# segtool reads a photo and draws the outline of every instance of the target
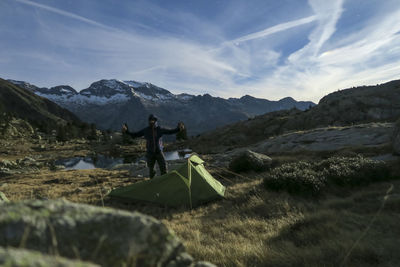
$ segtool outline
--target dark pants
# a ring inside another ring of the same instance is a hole
[[[162,152],[158,152],[154,153],[147,153],[147,165],[149,169],[149,174],[150,178],[153,178],[154,177],[156,173],[154,169],[155,164],[157,160],[157,162],[160,169],[161,175],[165,174],[167,171],[166,162],[164,156]]]

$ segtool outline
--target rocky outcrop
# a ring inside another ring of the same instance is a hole
[[[396,155],[400,155],[400,119],[398,119],[395,125],[395,127],[393,137],[393,153]]]
[[[316,107],[312,109],[311,120],[317,122],[321,125],[343,125],[355,123],[377,121],[393,121],[400,116],[400,80],[396,80],[387,83],[374,86],[366,86],[356,87],[338,91],[330,94],[322,98]]]
[[[183,245],[165,225],[151,217],[134,212],[133,213],[81,204],[75,204],[64,200],[50,201],[43,201],[36,200],[11,203],[3,203],[0,207],[0,246],[19,247],[22,241],[25,248],[35,250],[44,253],[53,253],[67,258],[80,259],[97,263],[103,266],[157,266],[165,266],[169,264],[175,264],[169,266],[194,266],[193,259],[185,257]]]
[[[267,169],[271,166],[272,160],[271,158],[263,154],[257,153],[250,150],[246,150],[242,152],[240,152],[235,156],[233,158],[229,165],[229,169],[234,172],[238,172],[236,173],[253,170],[254,171],[262,171]]]
[[[53,255],[44,255],[38,252],[24,249],[4,248],[0,248],[0,266],[25,267],[81,267],[94,267],[99,265],[91,263],[74,260],[67,259],[59,256]]]
[[[34,134],[34,130],[31,125],[31,124],[24,120],[15,118],[10,118],[9,121],[5,122],[6,121],[0,122],[1,139],[2,138],[23,138],[30,137]]]
[[[40,168],[44,166],[43,163],[39,163],[34,159],[30,157],[26,157],[22,159],[18,159],[14,161],[12,160],[0,160],[0,177],[5,176],[23,173],[30,172],[30,173],[35,172],[37,172]]]
[[[314,129],[309,131],[300,131],[286,134],[268,139],[255,145],[253,150],[262,153],[292,152],[309,151],[333,151],[345,148],[366,147],[373,147],[386,145],[390,145],[391,140],[394,127],[393,123],[372,123],[353,126],[339,127],[331,127]]]

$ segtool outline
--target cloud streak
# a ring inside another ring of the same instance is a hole
[[[270,35],[283,31],[296,27],[313,22],[317,19],[317,16],[313,15],[314,16],[311,16],[296,20],[283,23],[273,26],[258,32],[247,35],[241,37],[228,42],[228,43],[232,43],[234,44],[249,41],[251,40],[263,38]]]
[[[46,5],[38,3],[28,0],[14,0],[20,3],[24,4],[38,8],[69,18],[82,22],[86,23],[90,25],[99,27],[108,30],[116,30],[115,28],[107,26],[108,25],[103,24],[87,18],[77,15],[73,13],[69,12],[56,8]]]

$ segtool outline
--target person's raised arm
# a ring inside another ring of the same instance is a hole
[[[129,132],[127,124],[125,124],[127,123],[123,124],[122,129],[123,130],[121,130],[123,134],[127,134],[131,136],[132,138],[136,138],[139,137],[144,136],[144,129],[141,130],[137,132]]]
[[[175,129],[171,129],[161,128],[161,133],[164,134],[174,134],[182,130],[181,129],[181,128],[179,123],[178,125]]]

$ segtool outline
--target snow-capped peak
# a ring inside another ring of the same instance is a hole
[[[18,81],[10,81],[15,84],[24,88],[32,91],[38,95],[45,97],[53,101],[62,106],[79,105],[91,104],[100,105],[120,103],[126,102],[135,97],[140,99],[145,105],[152,105],[163,102],[178,101],[188,101],[195,96],[184,94],[176,95],[165,89],[159,87],[150,83],[134,81],[134,80],[123,81],[115,79],[104,79],[92,83],[89,87],[78,92],[71,87],[66,85],[56,86],[49,89],[45,88],[39,88],[26,82]]]
[[[145,83],[132,80],[130,81],[125,81],[123,82],[135,88],[143,86]]]
[[[73,88],[69,86],[65,85],[60,85],[62,86],[57,86],[53,87],[48,90],[48,93],[52,94],[61,95],[65,95],[70,96],[78,94],[78,92]]]
[[[7,80],[13,84],[25,89],[35,92],[41,89],[41,88],[38,87],[27,82],[23,81],[18,81],[9,79]]]

